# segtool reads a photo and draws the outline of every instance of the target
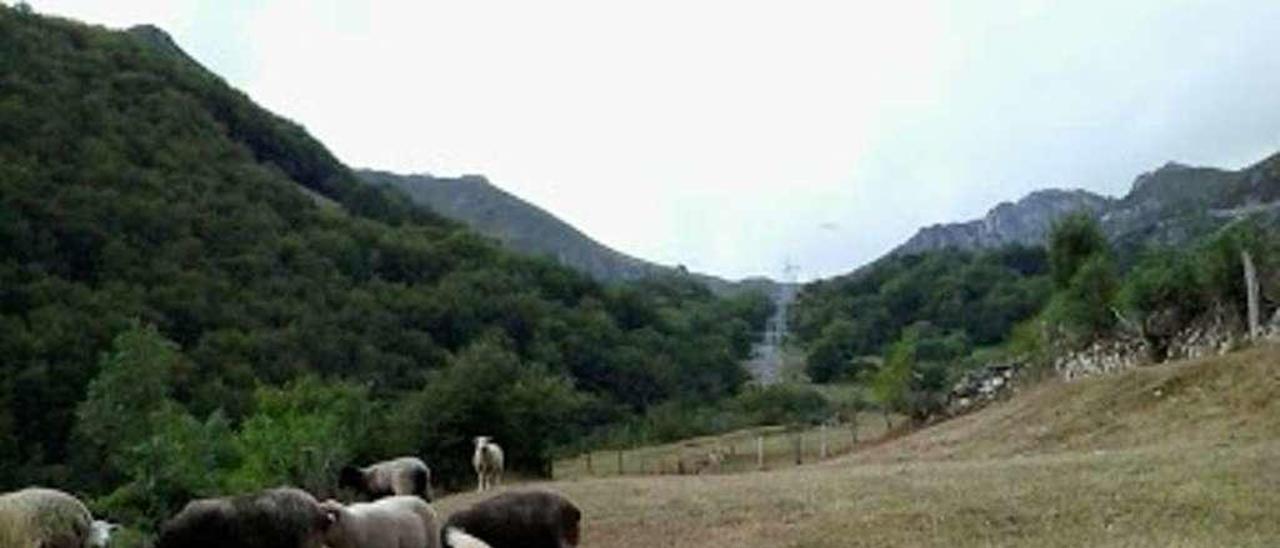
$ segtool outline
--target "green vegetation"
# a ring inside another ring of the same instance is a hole
[[[806,286],[793,311],[798,342],[807,352],[809,376],[816,382],[846,381],[866,386],[879,408],[924,420],[944,407],[947,390],[958,375],[969,367],[992,361],[1015,359],[1041,366],[1050,354],[1075,350],[1102,339],[1141,336],[1154,361],[1163,361],[1174,337],[1194,323],[1208,321],[1240,328],[1246,308],[1241,256],[1246,250],[1257,266],[1265,310],[1280,299],[1280,236],[1255,218],[1236,221],[1182,249],[1148,248],[1135,257],[1117,257],[1095,220],[1085,215],[1068,215],[1054,225],[1046,250],[1016,247],[984,253],[945,251],[884,259],[859,273]]]
[[[0,250],[0,484],[0,491],[34,483],[66,488],[93,498],[96,508],[136,526],[149,527],[189,497],[284,483],[300,484],[322,495],[332,491],[336,466],[411,452],[427,459],[445,488],[468,482],[469,438],[480,433],[498,437],[518,473],[545,474],[553,448],[626,423],[670,401],[720,402],[734,397],[747,379],[739,366],[773,306],[759,293],[720,299],[684,275],[607,288],[546,260],[519,257],[414,205],[396,190],[364,184],[300,127],[262,109],[175,50],[158,47],[156,32],[115,32],[0,6]]]

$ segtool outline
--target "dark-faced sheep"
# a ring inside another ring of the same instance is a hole
[[[476,504],[449,517],[441,533],[442,546],[450,548],[565,548],[577,546],[580,538],[581,512],[574,504],[559,494],[545,491],[516,491],[501,494]]]
[[[478,484],[477,491],[484,491],[500,483],[504,465],[504,455],[502,449],[487,436],[480,436],[475,438],[475,450],[472,463],[478,478]]]
[[[155,548],[320,548],[323,544],[323,536],[330,523],[330,519],[316,499],[306,492],[296,488],[278,488],[239,496],[196,500],[187,504],[181,512],[164,524]]]
[[[362,468],[347,466],[342,469],[339,478],[339,486],[350,488],[372,500],[388,496],[403,495],[415,495],[431,502],[430,470],[421,459],[414,457],[402,457],[381,462]]]
[[[95,521],[84,504],[75,497],[62,491],[42,488],[29,488],[19,491],[0,495],[0,548],[105,548],[115,525],[102,521]]]
[[[331,523],[325,535],[326,545],[330,548],[439,548],[439,522],[435,511],[420,497],[409,495],[384,498],[374,502],[354,504],[347,506],[332,500],[322,502],[322,508],[329,514]]]

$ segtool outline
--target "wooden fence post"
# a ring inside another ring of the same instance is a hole
[[[797,432],[793,438],[793,444],[795,460],[795,465],[801,465],[803,462],[803,433]]]
[[[757,469],[764,470],[764,453],[763,442],[764,438],[763,435],[758,435],[756,440],[757,464]]]
[[[617,465],[618,475],[620,476],[624,474],[623,457],[623,453],[621,449],[617,450]]]
[[[820,435],[821,439],[820,444],[820,457],[823,461],[828,458],[828,445],[826,424],[825,423],[820,426]]]
[[[586,466],[587,472],[589,476],[594,476],[592,457],[592,452],[588,451],[585,456],[586,460]]]
[[[1257,280],[1256,269],[1250,253],[1246,250],[1241,250],[1241,256],[1247,293],[1247,312],[1249,335],[1250,340],[1256,338],[1260,335],[1259,285]]]

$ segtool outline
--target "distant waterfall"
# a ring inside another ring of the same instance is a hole
[[[772,384],[781,380],[781,372],[784,362],[782,347],[788,333],[787,319],[789,306],[794,299],[798,285],[791,283],[779,283],[774,286],[772,297],[775,307],[775,312],[767,322],[764,337],[754,345],[752,358],[745,365],[759,384]]]

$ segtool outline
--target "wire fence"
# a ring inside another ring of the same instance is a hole
[[[553,466],[553,475],[557,479],[635,475],[678,475],[736,473],[783,468],[822,461],[848,454],[867,444],[876,442],[892,430],[890,423],[880,415],[867,415],[855,423],[827,424],[814,427],[763,427],[660,445],[631,448],[593,451],[557,461]]]

